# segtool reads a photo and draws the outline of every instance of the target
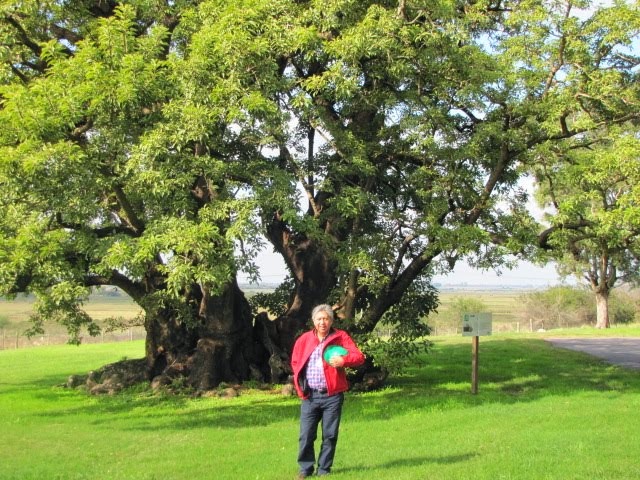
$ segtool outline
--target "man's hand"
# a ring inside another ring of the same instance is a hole
[[[335,368],[338,368],[343,367],[344,363],[344,359],[342,356],[338,355],[334,355],[330,360],[329,364]]]

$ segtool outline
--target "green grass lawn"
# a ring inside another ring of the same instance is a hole
[[[470,393],[471,339],[448,336],[436,339],[434,349],[404,375],[393,379],[385,390],[347,396],[332,479],[636,479],[640,477],[640,372],[612,366],[580,353],[552,348],[540,335],[496,335],[480,339],[480,382],[477,396]],[[116,396],[94,397],[58,386],[71,374],[84,373],[112,361],[143,356],[142,342],[72,346],[62,345],[0,352],[0,479],[293,479],[296,473],[299,400],[267,392],[246,391],[237,399],[156,396],[139,388]],[[625,330],[626,335],[640,336],[640,328]]]

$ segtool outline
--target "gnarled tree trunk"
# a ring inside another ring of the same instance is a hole
[[[147,318],[146,356],[149,379],[160,377],[162,383],[169,383],[173,378],[186,377],[189,385],[199,390],[207,390],[213,388],[222,382],[241,382],[251,379],[262,381],[270,380],[264,351],[254,339],[254,330],[250,307],[243,293],[238,286],[236,280],[232,280],[219,295],[203,290],[196,316],[199,324],[193,325],[180,321],[177,312],[164,309]]]
[[[281,254],[293,276],[295,287],[289,306],[285,314],[276,319],[274,325],[276,338],[273,339],[287,355],[292,351],[296,337],[300,332],[309,328],[311,313],[314,306],[326,302],[337,283],[336,273],[337,263],[329,251],[317,241],[305,237],[293,235],[282,221],[275,220],[268,226],[268,237],[276,249]]]

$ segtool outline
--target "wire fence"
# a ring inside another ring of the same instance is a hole
[[[544,320],[537,320],[531,319],[527,321],[503,322],[492,322],[492,332],[497,333],[528,333],[544,331],[546,330]],[[431,325],[431,336],[441,336],[462,334],[462,324],[457,325],[437,324]]]
[[[28,337],[20,330],[0,329],[0,350],[4,350],[53,345],[59,345],[68,343],[69,337],[66,333],[50,333]],[[146,334],[143,326],[135,326],[124,330],[105,333],[95,336],[85,335],[81,337],[81,343],[86,344],[104,343],[141,340],[145,340]],[[544,321],[531,319],[527,322],[493,322],[492,331],[496,333],[505,332],[536,332],[545,330]],[[440,324],[436,322],[431,328],[431,336],[462,335],[462,325]],[[393,332],[389,329],[381,328],[376,331],[382,337],[389,337]]]
[[[31,337],[26,336],[22,330],[0,329],[0,350],[4,350],[54,345],[68,344],[69,336],[64,333],[54,333],[38,335]],[[88,344],[118,342],[140,340],[145,340],[146,334],[143,326],[134,326],[124,330],[100,334],[96,336],[85,335],[81,337],[81,343]],[[547,330],[544,320],[538,320],[530,319],[529,321],[493,322],[492,327],[492,333],[523,333],[542,332]],[[431,326],[431,336],[449,336],[462,334],[462,324],[441,323],[435,322]],[[375,330],[380,337],[389,338],[393,333],[392,329],[379,328]],[[558,325],[549,325],[549,329],[558,328]],[[575,327],[581,325],[571,325]]]
[[[26,336],[23,331],[6,329],[0,329],[0,350],[4,350],[35,347],[50,345],[58,345],[67,344],[69,339],[68,335],[64,333],[56,333],[37,335],[30,337]],[[96,336],[85,335],[81,337],[81,342],[85,344],[106,343],[127,341],[144,340],[146,335],[144,327],[131,327],[125,330],[106,333],[102,333]]]

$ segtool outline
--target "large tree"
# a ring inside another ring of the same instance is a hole
[[[352,331],[369,333],[389,312],[402,307],[402,300],[417,279],[452,267],[462,257],[479,266],[498,267],[507,252],[527,253],[533,224],[525,210],[525,194],[517,187],[521,172],[536,163],[541,153],[559,143],[581,138],[588,132],[637,117],[636,57],[628,49],[638,34],[638,9],[624,4],[588,12],[589,5],[570,2],[501,2],[424,5],[420,2],[335,2],[306,10],[303,17],[317,35],[300,37],[305,43],[290,55],[282,77],[295,80],[287,97],[279,97],[279,107],[296,119],[286,144],[277,146],[282,167],[298,175],[298,191],[304,192],[306,202],[262,203],[268,239],[285,259],[294,279],[292,299],[276,323],[285,342],[302,326],[315,299],[329,295],[343,317],[353,322]],[[416,312],[392,318],[403,331],[399,318],[413,319]]]
[[[446,2],[292,1],[138,1],[121,6],[107,2],[3,2],[1,28],[5,38],[1,119],[0,278],[4,294],[31,291],[39,296],[39,319],[57,316],[74,330],[93,324],[80,307],[90,286],[110,284],[119,286],[145,309],[147,375],[187,375],[192,385],[205,390],[222,381],[283,378],[287,354],[315,303],[332,301],[345,328],[365,336],[386,318],[402,340],[423,333],[419,319],[436,305],[428,276],[465,258],[480,265],[500,265],[502,253],[526,251],[536,226],[527,213],[517,179],[542,148],[638,114],[630,100],[635,59],[607,46],[628,43],[638,31],[627,32],[638,10],[621,5],[585,18],[574,14],[571,2]],[[263,234],[282,256],[292,275],[291,295],[275,323],[252,315],[235,279],[239,269],[256,274],[252,260]],[[605,75],[611,89],[599,88]],[[606,35],[612,29],[629,35]]]
[[[251,243],[244,243],[248,257],[235,257],[236,243],[255,237],[251,198],[237,195],[238,185],[232,181],[233,171],[242,167],[243,136],[252,136],[251,126],[243,124],[240,104],[231,99],[232,90],[241,88],[241,80],[222,84],[223,66],[216,57],[196,71],[194,65],[186,65],[190,2],[133,2],[121,7],[103,2],[21,2],[5,6],[4,32],[17,42],[7,54],[8,70],[2,94],[2,281],[4,294],[27,291],[38,295],[36,330],[46,320],[61,319],[76,337],[84,325],[94,332],[96,327],[80,306],[92,286],[111,284],[121,288],[143,307],[145,314],[147,371],[150,378],[160,374],[187,374],[194,386],[205,389],[224,381],[242,381],[251,375],[262,377],[270,373],[253,339],[251,310],[235,280],[236,270],[250,267]],[[220,110],[214,114],[197,104],[210,102]],[[196,90],[198,79],[208,84],[206,93]]]

